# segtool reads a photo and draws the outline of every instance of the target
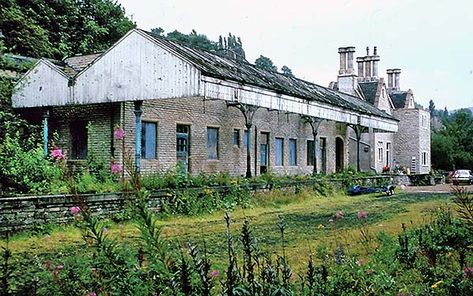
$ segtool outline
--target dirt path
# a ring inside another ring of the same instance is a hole
[[[431,186],[408,186],[404,187],[403,191],[405,192],[414,193],[449,193],[452,191],[452,187],[455,187],[451,184],[437,184],[439,185]],[[464,186],[469,192],[473,192],[473,185],[467,185],[469,186]]]

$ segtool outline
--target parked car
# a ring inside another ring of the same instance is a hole
[[[452,181],[454,185],[457,185],[461,183],[472,184],[473,184],[473,175],[471,171],[469,170],[461,169],[463,170],[456,170],[453,175],[452,177]]]

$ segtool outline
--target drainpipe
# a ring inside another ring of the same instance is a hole
[[[43,151],[45,156],[49,155],[48,154],[48,132],[49,134],[48,127],[48,120],[50,115],[49,114],[49,110],[46,110],[43,114]]]
[[[141,120],[142,110],[142,105],[143,101],[135,101],[134,103],[135,125],[135,169],[137,173],[140,173],[141,167],[141,146],[142,124]]]

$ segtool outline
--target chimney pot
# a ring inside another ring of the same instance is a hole
[[[346,63],[347,59],[347,55],[346,48],[342,47],[338,48],[338,50],[340,57],[340,67],[339,74],[342,75],[346,73],[347,67]]]
[[[374,46],[373,55],[375,55],[376,57],[377,53],[377,46]]]
[[[357,57],[356,62],[357,60],[358,66],[358,74],[359,78],[363,78],[364,76],[364,59],[361,57]]]
[[[393,70],[391,69],[387,69],[388,81],[388,88],[390,91],[393,87]]]
[[[367,46],[366,49],[366,55],[369,56],[369,46]]]
[[[347,63],[347,69],[346,73],[349,74],[354,74],[353,60],[354,58],[355,47],[346,47]]]

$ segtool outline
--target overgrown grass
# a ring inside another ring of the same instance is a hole
[[[231,233],[238,237],[244,220],[249,220],[254,236],[258,237],[261,248],[270,252],[281,253],[281,246],[276,224],[280,215],[287,225],[285,237],[286,247],[289,262],[294,269],[298,270],[306,265],[307,255],[321,248],[333,249],[337,242],[341,240],[350,254],[361,256],[367,252],[360,240],[360,225],[356,215],[359,210],[368,212],[367,227],[374,240],[377,233],[382,232],[396,234],[402,232],[401,223],[410,227],[421,225],[430,221],[430,213],[440,207],[450,206],[451,200],[450,195],[422,194],[399,194],[389,197],[377,194],[350,197],[338,192],[328,197],[321,197],[311,191],[303,190],[297,193],[279,190],[266,193],[259,193],[254,197],[256,206],[248,209],[237,209],[232,212]],[[223,211],[196,216],[166,216],[157,223],[162,227],[162,236],[179,244],[190,242],[199,245],[206,245],[212,260],[217,266],[223,266],[226,262]],[[13,254],[46,257],[72,247],[76,247],[80,250],[84,245],[80,231],[73,226],[50,226],[38,233],[26,232],[10,238],[10,247]],[[133,221],[118,224],[108,221],[106,225],[110,236],[133,245],[137,244],[138,232]],[[345,219],[336,222],[336,227],[331,221],[337,211],[343,211]],[[6,241],[0,241],[3,246]],[[377,248],[375,242],[372,248]]]

